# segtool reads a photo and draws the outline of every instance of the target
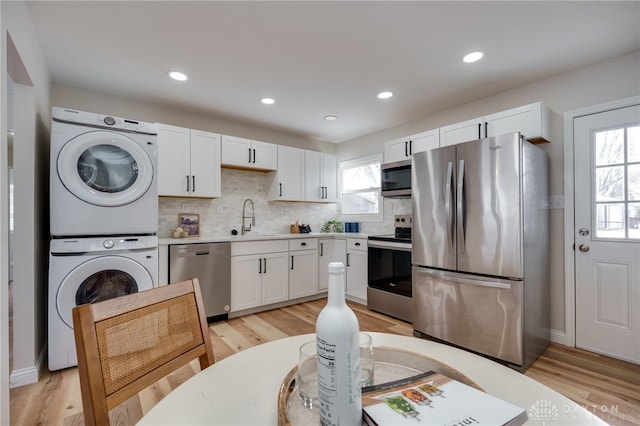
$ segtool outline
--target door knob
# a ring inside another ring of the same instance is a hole
[[[579,250],[582,252],[586,252],[585,253],[589,251],[590,249],[590,247],[583,244],[579,246]]]

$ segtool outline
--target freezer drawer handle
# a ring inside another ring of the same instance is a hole
[[[434,273],[426,271],[419,269],[414,269],[414,272],[416,272],[420,275],[424,275],[436,278],[445,281],[485,287],[497,288],[506,289],[511,289],[511,285],[507,283],[498,282],[490,281],[485,281],[462,278],[457,276],[451,276],[443,274]]]

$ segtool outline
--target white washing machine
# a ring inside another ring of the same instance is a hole
[[[77,305],[96,302],[158,287],[158,240],[156,236],[122,236],[115,237],[72,238],[54,239],[50,242],[48,322],[48,349],[49,369],[52,371],[77,365],[77,360],[73,330],[72,309]]]
[[[50,231],[53,236],[145,234],[156,234],[158,227],[157,150],[157,128],[156,124],[54,107],[52,113],[50,171]]]

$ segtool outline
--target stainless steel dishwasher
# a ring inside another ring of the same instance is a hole
[[[209,322],[227,319],[230,307],[231,287],[231,246],[229,242],[217,242],[215,243],[199,243],[176,245],[169,245],[169,279],[170,283],[197,277],[200,284],[206,314]]]

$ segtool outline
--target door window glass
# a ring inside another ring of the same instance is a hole
[[[76,292],[76,305],[80,305],[88,303],[93,303],[113,298],[138,292],[138,287],[134,278],[128,273],[118,270],[104,270],[93,274],[84,280]]]
[[[596,239],[640,239],[640,183],[640,126],[634,126],[596,131],[594,136],[595,148],[595,184],[594,193],[596,216]]]
[[[77,166],[79,175],[83,182],[93,189],[105,193],[116,193],[126,190],[134,184],[138,176],[138,164],[130,153],[114,145],[101,144],[93,146],[85,150],[79,158]]]

